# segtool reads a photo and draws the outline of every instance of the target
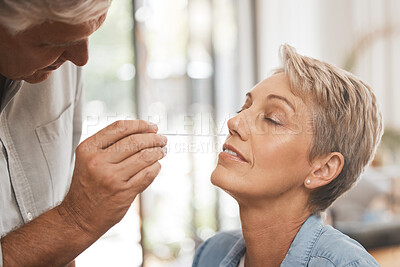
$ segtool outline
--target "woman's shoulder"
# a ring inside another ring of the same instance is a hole
[[[245,245],[242,234],[241,230],[236,230],[234,231],[228,231],[220,232],[213,236],[206,241],[197,249],[193,262],[193,267],[210,266],[216,266],[225,259],[235,246],[236,255],[231,255],[240,258],[245,251]]]
[[[379,266],[375,259],[370,255],[360,243],[330,226],[325,226],[317,240],[310,254],[309,266],[321,266],[322,261],[323,262],[329,263],[329,266],[355,266]]]

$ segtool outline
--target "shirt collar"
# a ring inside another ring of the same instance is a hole
[[[288,251],[288,252],[281,265],[282,267],[297,266],[306,266],[310,258],[312,250],[315,246],[316,242],[321,234],[324,227],[320,216],[316,214],[310,216],[302,226],[297,234]]]
[[[0,113],[2,112],[7,105],[14,97],[21,88],[24,82],[21,80],[15,81],[17,80],[6,79],[5,86],[6,87],[2,88],[2,94],[0,106]]]
[[[241,258],[245,255],[246,249],[246,245],[243,236],[241,236],[229,252],[224,258],[220,264],[219,266],[222,267],[237,267],[239,263]]]
[[[302,226],[299,231],[296,235],[280,267],[306,266],[310,258],[311,252],[316,243],[316,242],[321,234],[324,227],[320,215],[314,214],[309,217]],[[237,241],[229,252],[221,262],[220,267],[234,267],[238,266],[241,258],[245,255],[246,249],[246,244],[242,235],[241,238]]]

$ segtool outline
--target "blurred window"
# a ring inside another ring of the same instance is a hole
[[[91,37],[89,42],[90,60],[84,69],[85,77],[85,97],[84,120],[82,140],[94,134],[106,126],[119,119],[132,119],[136,117],[135,112],[134,83],[136,72],[134,64],[132,2],[128,0],[113,1],[104,25]],[[76,262],[76,266],[94,266],[98,267],[107,266],[140,266],[142,262],[142,251],[140,243],[140,218],[138,214],[138,203],[136,200],[123,220],[111,229],[95,243],[78,257]]]
[[[227,132],[226,121],[239,107],[239,86],[237,8],[234,0],[172,0],[168,1],[152,0],[121,0],[113,2],[105,23],[90,39],[90,60],[85,69],[85,114],[82,141],[116,120],[139,118],[159,123],[160,133],[169,133],[169,154],[162,162],[162,172],[144,194],[137,198],[124,219],[110,230],[98,241],[78,257],[76,266],[166,266],[189,266],[197,246],[220,229],[239,228],[237,205],[227,194],[221,194],[210,182],[210,175],[216,163],[218,153],[221,149]]]

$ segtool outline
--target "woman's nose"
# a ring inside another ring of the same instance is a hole
[[[248,113],[247,115],[245,111],[243,111],[234,117],[228,120],[228,127],[230,135],[237,135],[244,141],[248,140],[249,134],[250,136],[249,119],[249,115]]]
[[[79,66],[84,66],[88,61],[89,54],[88,53],[88,39],[83,40],[83,41],[69,47],[65,50],[61,57],[66,60],[70,61],[76,65]]]

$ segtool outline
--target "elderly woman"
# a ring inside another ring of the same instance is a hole
[[[219,156],[218,164],[211,176],[211,182],[233,196],[239,205],[242,231],[223,232],[209,239],[198,249],[194,259],[193,267],[233,266],[313,266],[317,267],[338,266],[379,266],[372,256],[358,243],[330,226],[324,226],[320,214],[353,185],[373,156],[382,134],[382,119],[373,93],[367,85],[351,74],[329,64],[297,54],[292,47],[285,45],[281,47],[283,68],[279,69],[270,77],[259,83],[247,95],[245,103],[237,116],[228,121],[229,135]]]

